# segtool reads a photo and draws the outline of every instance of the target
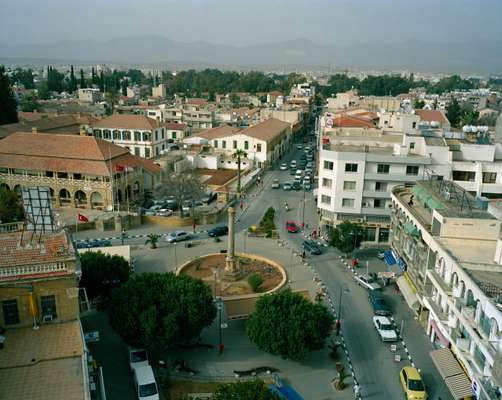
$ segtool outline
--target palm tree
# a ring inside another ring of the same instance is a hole
[[[241,189],[241,160],[242,158],[246,158],[248,154],[244,150],[240,149],[238,149],[233,153],[232,157],[237,159],[238,173],[237,193],[240,193]]]
[[[161,236],[158,234],[153,233],[147,235],[147,239],[145,243],[146,244],[150,244],[150,248],[152,249],[156,249],[158,241]]]

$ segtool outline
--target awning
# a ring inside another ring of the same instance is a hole
[[[446,348],[435,350],[430,352],[430,356],[438,371],[448,387],[454,399],[463,399],[474,395],[473,394],[471,383],[450,350]]]
[[[400,276],[396,281],[397,284],[406,302],[411,309],[415,311],[418,311],[420,305],[419,302],[418,298],[408,283],[405,277],[404,276]]]
[[[384,252],[384,259],[385,263],[389,266],[391,266],[397,263],[397,261],[392,251],[393,250],[388,250]]]

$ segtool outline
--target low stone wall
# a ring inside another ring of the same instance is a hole
[[[188,217],[182,218],[178,216],[160,217],[162,216],[142,216],[142,223],[155,224],[159,224],[169,226],[174,226],[178,227],[183,226],[189,226],[193,224],[193,220],[192,217]]]

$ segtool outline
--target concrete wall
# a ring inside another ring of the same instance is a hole
[[[499,236],[501,222],[496,220],[463,218],[441,218],[437,215],[436,217],[441,223],[441,228],[440,237],[464,238],[467,239],[492,240],[496,240]]]

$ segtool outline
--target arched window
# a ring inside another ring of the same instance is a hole
[[[131,131],[126,130],[122,132],[122,136],[123,140],[131,140]]]

